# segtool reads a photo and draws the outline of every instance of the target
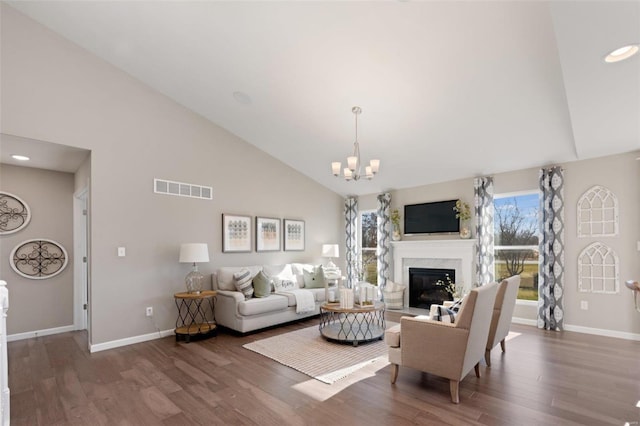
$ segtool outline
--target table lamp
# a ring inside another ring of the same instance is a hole
[[[327,265],[328,268],[336,268],[336,266],[332,261],[333,258],[335,258],[339,257],[339,245],[337,244],[323,244],[322,249],[322,257],[328,257],[329,261]]]
[[[185,244],[182,244],[180,248],[179,263],[193,263],[193,270],[186,276],[185,280],[186,288],[189,293],[199,293],[202,291],[204,282],[204,276],[198,271],[197,262],[209,262],[208,244],[204,243],[189,243]]]

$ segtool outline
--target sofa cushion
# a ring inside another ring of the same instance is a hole
[[[272,294],[267,297],[259,298],[254,298],[238,303],[238,311],[240,315],[246,316],[262,314],[280,310],[287,309],[288,305],[287,298],[281,295]]]
[[[261,270],[252,280],[254,291],[254,297],[260,298],[269,296],[271,293],[272,280]]]
[[[245,298],[245,299],[249,299],[253,296],[254,290],[252,284],[252,280],[251,271],[248,269],[242,269],[242,270],[233,274],[235,280],[235,284],[236,290],[242,292]]]
[[[261,270],[262,270],[262,266],[258,265],[252,265],[254,266],[236,267],[223,267],[219,268],[216,275],[217,283],[217,289],[222,290],[233,291],[237,291],[235,284],[235,280],[233,274],[240,271],[244,269],[250,269],[252,278]]]
[[[311,270],[303,269],[303,276],[305,288],[324,288],[325,284],[325,278],[324,271],[321,265],[319,265]]]

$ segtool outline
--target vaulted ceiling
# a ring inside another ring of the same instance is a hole
[[[609,65],[602,58],[613,49],[640,41],[640,1],[602,1],[404,2],[392,1],[356,2],[221,2],[9,1],[12,6],[98,56],[340,194],[362,194],[625,152],[640,149],[640,55]],[[360,105],[359,138],[363,162],[375,157],[381,160],[380,172],[373,181],[346,182],[331,175],[330,162],[345,160],[352,150],[355,132],[351,107]]]

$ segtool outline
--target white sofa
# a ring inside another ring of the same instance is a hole
[[[293,263],[282,265],[258,265],[238,267],[221,267],[212,276],[212,287],[217,293],[215,301],[215,318],[218,325],[243,333],[252,331],[300,319],[319,314],[319,305],[325,301],[325,288],[308,288],[314,295],[315,307],[312,311],[300,314],[296,313],[296,298],[290,294],[277,294],[272,292],[268,297],[257,298],[253,297],[247,300],[242,293],[236,290],[233,274],[247,268],[251,273],[252,278],[262,270],[268,277],[280,277],[293,275],[300,288],[304,288],[303,269],[312,268],[312,265]]]

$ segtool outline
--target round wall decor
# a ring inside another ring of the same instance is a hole
[[[31,218],[31,212],[26,202],[25,202],[17,196],[0,190],[0,235],[10,234],[18,231],[27,226]]]
[[[50,278],[62,272],[68,263],[68,258],[67,253],[62,245],[54,241],[46,239],[35,239],[25,241],[17,245],[11,252],[9,261],[14,271],[25,278],[34,279],[43,279]]]

